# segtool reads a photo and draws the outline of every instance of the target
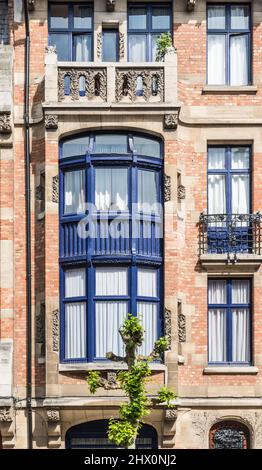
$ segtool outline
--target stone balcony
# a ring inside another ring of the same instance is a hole
[[[170,48],[163,62],[150,62],[141,63],[119,62],[115,63],[97,62],[57,62],[57,56],[54,48],[49,47],[46,52],[45,65],[45,102],[42,107],[48,112],[61,111],[61,113],[72,112],[72,109],[78,109],[87,112],[97,112],[106,110],[115,111],[121,109],[130,112],[137,110],[151,113],[153,111],[163,114],[167,112],[173,112],[178,108],[177,95],[177,56],[174,48]]]

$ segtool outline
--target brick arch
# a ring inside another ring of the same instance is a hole
[[[209,449],[234,449],[238,448],[245,449],[250,449],[250,431],[246,425],[239,421],[235,420],[224,420],[216,423],[211,427],[209,435]]]

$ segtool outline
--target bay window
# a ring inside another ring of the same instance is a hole
[[[210,85],[221,85],[242,86],[251,84],[251,26],[250,5],[236,4],[225,3],[227,4],[209,4],[207,8],[207,83]]]

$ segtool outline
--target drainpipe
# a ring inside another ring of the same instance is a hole
[[[26,35],[25,40],[25,68],[24,105],[24,124],[25,146],[25,191],[26,213],[26,302],[27,322],[26,343],[27,341],[26,388],[27,423],[28,449],[32,449],[32,323],[31,288],[31,208],[30,173],[30,139],[29,94],[30,40],[28,3],[27,0],[23,0],[25,24],[25,31]]]

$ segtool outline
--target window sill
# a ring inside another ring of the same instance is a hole
[[[205,85],[202,89],[202,93],[211,93],[232,94],[242,94],[257,93],[258,89],[258,87],[254,85],[243,86],[213,85]]]
[[[58,367],[59,372],[73,372],[77,371],[82,372],[93,370],[99,371],[118,370],[123,370],[128,369],[126,365],[122,363],[118,363],[110,361],[105,361],[103,362],[79,363],[60,363]],[[149,366],[152,371],[166,371],[166,365],[159,363],[153,363],[149,365]]]
[[[220,270],[224,271],[225,267],[232,269],[237,271],[239,267],[245,268],[249,272],[254,272],[258,270],[262,263],[262,255],[253,254],[245,253],[236,253],[236,257],[232,254],[228,255],[228,254],[211,254],[201,254],[199,259],[202,266],[208,272],[216,272]]]
[[[258,372],[258,368],[254,366],[209,366],[204,368],[203,373],[206,375],[256,375]]]

